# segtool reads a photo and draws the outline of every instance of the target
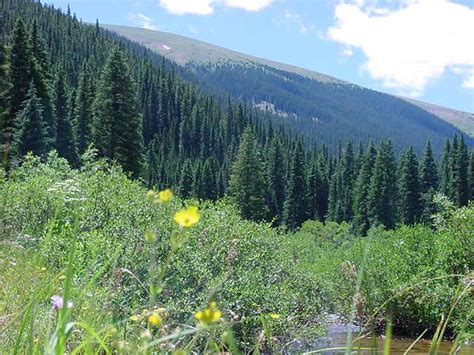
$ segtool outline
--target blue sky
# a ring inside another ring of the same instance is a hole
[[[474,0],[48,0],[44,2],[66,9],[69,3],[72,12],[84,21],[94,22],[97,17],[101,23],[145,27],[175,33],[205,41],[245,53],[310,69],[337,77],[375,90],[412,97],[465,111],[474,112]]]

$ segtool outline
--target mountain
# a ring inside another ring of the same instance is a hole
[[[169,33],[124,26],[102,25],[107,29],[132,41],[137,42],[179,64],[180,76],[196,83],[202,90],[216,94],[229,94],[233,97],[251,104],[282,122],[296,129],[312,140],[334,147],[336,141],[350,139],[357,142],[372,140],[392,139],[398,151],[408,145],[413,145],[419,152],[426,140],[431,139],[438,154],[446,138],[461,133],[461,128],[467,133],[471,133],[470,122],[466,119],[470,114],[461,115],[456,111],[422,103],[414,102],[361,87],[327,75],[289,65],[251,56],[200,41]],[[472,139],[467,138],[469,145],[474,143]]]
[[[408,98],[402,98],[413,104],[452,124],[472,137],[474,137],[474,113],[471,113],[448,108],[434,104]]]

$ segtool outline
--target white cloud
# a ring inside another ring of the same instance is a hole
[[[172,14],[181,15],[185,14],[208,15],[213,13],[216,6],[222,6],[242,9],[248,11],[259,11],[269,6],[275,0],[160,0],[160,5]]]
[[[398,8],[391,9],[378,6],[376,1],[357,0],[350,2],[344,1],[337,5],[335,11],[336,24],[327,31],[329,38],[344,45],[346,49],[360,48],[367,58],[363,66],[374,79],[382,80],[385,87],[397,89],[401,92],[417,96],[421,95],[426,86],[443,75],[446,70],[462,66],[462,70],[453,70],[464,79],[463,87],[474,88],[474,42],[471,37],[474,32],[474,9],[446,0],[402,0]]]
[[[156,30],[159,28],[155,24],[153,19],[144,15],[145,14],[139,13],[137,14],[130,14],[129,16],[132,21],[137,25],[143,28],[152,30]]]
[[[213,0],[160,0],[160,5],[164,8],[169,12],[173,14],[179,15],[188,14],[207,15],[212,14],[214,10],[212,6]]]
[[[269,6],[274,1],[272,0],[224,0],[224,5],[231,7],[239,8],[243,9],[247,11],[259,11]]]
[[[306,23],[298,12],[287,10],[285,10],[284,15],[284,19],[287,24],[294,25],[297,27],[300,33],[305,34],[309,32],[309,31],[313,31],[315,30],[315,26]],[[281,23],[281,20],[276,22]]]

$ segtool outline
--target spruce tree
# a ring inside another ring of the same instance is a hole
[[[305,166],[305,162],[304,153],[301,141],[298,141],[295,145],[289,160],[288,180],[286,190],[286,199],[284,204],[283,221],[284,225],[291,229],[298,228],[307,218],[306,189]]]
[[[355,184],[354,195],[354,218],[352,223],[354,232],[358,235],[365,236],[371,225],[370,223],[368,205],[369,190],[374,166],[377,153],[375,146],[371,143],[368,148],[366,153],[362,160],[360,171]]]
[[[72,125],[70,121],[70,115],[68,105],[68,100],[64,82],[64,77],[62,74],[58,74],[54,86],[54,107],[56,119],[56,149],[60,157],[61,156],[68,160],[71,164],[75,165],[78,163],[78,159]]]
[[[318,169],[318,165],[315,161],[311,166],[308,174],[307,181],[307,198],[308,218],[315,220],[323,221],[325,217],[325,211],[323,211],[324,205],[328,206],[327,205],[327,194],[323,179],[321,173]]]
[[[328,213],[327,218],[332,221],[339,223],[345,220],[345,202],[344,204],[345,188],[343,182],[342,164],[340,160],[336,168],[336,169],[332,175],[329,187],[328,202]]]
[[[368,197],[368,204],[369,218],[371,225],[382,225],[390,229],[394,227],[397,221],[396,216],[396,173],[395,159],[393,151],[392,143],[390,141],[381,143],[374,164],[373,173],[371,179]]]
[[[469,174],[470,192],[470,199],[473,200],[474,200],[474,150],[472,150],[470,156],[470,163]]]
[[[451,143],[449,139],[447,139],[445,147],[443,156],[440,167],[439,176],[440,180],[439,185],[440,192],[449,197],[450,197],[450,189],[452,185],[452,175],[450,166],[451,158]]]
[[[402,156],[400,161],[398,186],[399,192],[399,211],[402,223],[408,224],[410,225],[418,222],[422,211],[420,199],[420,185],[418,171],[419,168],[415,152],[414,152],[413,148],[409,148]]]
[[[469,169],[469,155],[467,147],[463,136],[462,135],[457,145],[457,149],[453,158],[453,193],[453,200],[459,207],[466,206],[470,198]]]
[[[92,78],[91,78],[88,66],[84,65],[79,77],[79,79],[75,101],[74,114],[74,120],[75,134],[77,141],[77,151],[82,154],[87,148],[92,141],[91,125],[92,123],[92,106],[94,99],[94,94]]]
[[[45,142],[46,130],[45,123],[43,117],[43,108],[40,100],[37,96],[36,90],[33,81],[30,86],[24,106],[15,119],[16,123],[13,140],[13,146],[12,150],[17,160],[29,152],[31,152],[35,155],[40,156],[44,156],[46,152],[46,146]]]
[[[235,161],[232,167],[229,186],[230,194],[238,207],[243,218],[255,220],[261,220],[267,217],[267,207],[265,203],[265,189],[264,166],[257,147],[257,143],[249,127],[247,128],[242,135],[237,156]]]
[[[420,221],[425,224],[431,224],[432,218],[436,211],[436,206],[433,199],[439,185],[438,170],[433,154],[430,141],[428,141],[425,147],[424,154],[420,166],[420,186],[421,214]]]
[[[285,199],[285,179],[284,160],[281,142],[280,142],[279,138],[273,138],[270,144],[268,155],[267,170],[268,196],[269,216],[277,218],[277,224],[280,222],[283,215],[283,206]]]
[[[190,197],[192,196],[193,188],[193,168],[192,163],[189,159],[184,162],[181,172],[178,185],[178,193],[180,197],[185,199]]]
[[[430,141],[428,141],[426,145],[424,150],[424,154],[422,160],[420,164],[420,193],[426,193],[431,190],[436,190],[438,187],[438,169],[434,158]]]
[[[33,59],[27,32],[21,18],[16,21],[12,35],[12,42],[8,59],[10,88],[9,89],[9,114],[4,118],[2,130],[7,151],[13,133],[14,127],[16,126],[15,119],[17,115],[21,110],[23,104],[27,98],[28,93],[32,79],[31,70]]]
[[[9,104],[8,93],[9,87],[9,83],[7,78],[6,57],[5,49],[3,45],[0,45],[0,154],[3,150],[2,147],[6,139],[3,135],[2,128],[6,122],[8,113]]]
[[[201,190],[201,198],[211,200],[215,200],[217,197],[217,181],[215,165],[212,159],[206,159],[203,165],[201,172],[200,180]]]
[[[131,75],[129,67],[121,51],[116,47],[112,51],[102,72],[98,86],[98,90],[93,105],[93,116],[92,129],[93,141],[100,154],[117,162],[127,171],[131,172],[134,176],[138,176],[142,167],[142,150],[141,119],[138,107],[137,95],[134,82]]]

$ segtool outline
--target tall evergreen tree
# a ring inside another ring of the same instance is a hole
[[[46,137],[46,126],[43,117],[43,108],[40,100],[37,96],[35,87],[32,81],[23,108],[18,114],[15,120],[16,124],[13,140],[13,149],[14,155],[18,160],[24,155],[30,152],[38,156],[43,156],[46,152],[45,135]]]
[[[74,112],[74,121],[75,133],[77,141],[77,151],[82,154],[87,148],[92,141],[91,125],[92,123],[92,106],[94,99],[94,94],[93,85],[88,66],[84,65],[79,77]]]
[[[112,51],[102,72],[97,93],[93,105],[93,120],[92,131],[94,144],[99,151],[101,155],[117,161],[127,171],[131,172],[138,177],[142,167],[142,150],[141,119],[138,107],[137,95],[134,82],[131,75],[129,67],[121,51],[116,47]]]
[[[420,185],[418,171],[419,168],[415,152],[414,152],[413,148],[409,148],[402,156],[400,161],[398,186],[399,192],[399,210],[401,221],[406,224],[413,224],[419,221],[420,216],[422,212],[420,198]]]
[[[430,141],[428,141],[425,147],[424,153],[420,165],[420,187],[421,213],[420,222],[427,224],[431,224],[432,218],[436,211],[436,206],[433,199],[439,185],[438,168],[435,161],[432,150]]]
[[[268,199],[269,213],[271,217],[277,217],[277,223],[280,222],[283,215],[283,206],[285,199],[285,179],[284,160],[282,146],[279,138],[274,137],[271,142],[268,154],[267,172],[268,194]]]
[[[289,161],[288,180],[286,190],[286,199],[284,204],[283,219],[283,223],[290,229],[298,228],[307,218],[306,190],[305,165],[305,160],[304,153],[301,141],[297,141],[292,151]]]
[[[75,165],[78,163],[78,159],[72,125],[70,121],[67,95],[64,82],[64,77],[62,74],[58,74],[54,86],[54,105],[56,120],[56,149],[59,155],[68,160],[71,164]]]
[[[32,80],[31,69],[33,59],[31,49],[29,43],[28,34],[22,21],[20,18],[16,21],[12,35],[12,42],[8,60],[9,70],[9,80],[10,84],[9,93],[9,113],[4,119],[2,128],[5,144],[5,148],[8,152],[8,146],[12,138],[14,127],[16,126],[15,119],[17,115],[21,110],[23,104],[27,98],[28,91]]]
[[[365,236],[371,225],[370,224],[368,205],[369,192],[375,161],[377,155],[377,151],[374,145],[371,142],[363,159],[357,180],[355,184],[354,195],[354,211],[353,228],[356,234],[359,235]]]
[[[472,150],[470,156],[470,163],[469,174],[470,192],[470,199],[473,200],[474,200],[474,150]]]
[[[265,182],[263,166],[259,151],[256,145],[257,143],[250,129],[251,128],[247,128],[242,135],[237,157],[232,167],[232,171],[230,179],[230,193],[237,205],[243,217],[248,219],[259,220],[266,218],[267,214],[267,207],[265,203]]]
[[[434,158],[430,140],[428,141],[425,147],[424,154],[422,160],[420,164],[420,193],[426,193],[431,190],[436,190],[438,187],[438,169]]]
[[[4,127],[4,122],[6,123],[8,113],[9,101],[8,97],[9,83],[7,78],[6,55],[4,46],[0,44],[0,154],[3,150],[2,147],[6,138],[3,136],[2,127]]]
[[[467,205],[470,198],[469,173],[469,155],[467,147],[463,136],[462,135],[459,141],[458,140],[457,148],[453,157],[453,187],[453,199],[456,204],[461,207]]]
[[[372,225],[377,225],[381,224],[388,228],[394,228],[396,221],[396,173],[395,159],[393,151],[392,143],[390,141],[381,143],[374,164],[373,173],[371,179],[368,198],[369,219]]]
[[[439,176],[440,180],[439,185],[440,192],[449,197],[450,197],[450,189],[452,185],[452,178],[451,167],[450,165],[452,152],[451,143],[449,139],[446,142],[446,143],[442,160],[440,166]]]
[[[178,193],[181,198],[188,198],[192,196],[193,190],[193,168],[192,163],[189,159],[184,162],[181,172],[178,185]]]

